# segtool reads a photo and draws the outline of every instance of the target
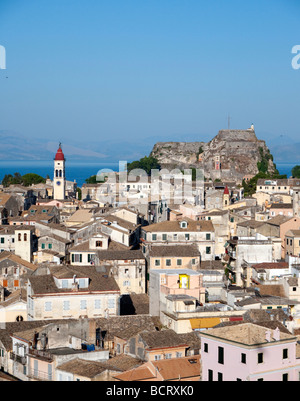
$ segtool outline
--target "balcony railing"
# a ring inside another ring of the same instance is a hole
[[[53,361],[53,356],[48,352],[40,350],[30,349],[29,350],[28,355],[31,356],[45,360],[51,362]]]
[[[52,381],[53,379],[53,378],[52,374],[40,371],[33,369],[29,369],[28,374],[28,378],[39,381]]]
[[[16,354],[12,352],[10,354],[10,359],[23,365],[26,365],[27,363],[27,359],[24,355],[23,357]]]

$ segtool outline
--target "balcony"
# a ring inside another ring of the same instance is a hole
[[[28,374],[28,378],[37,381],[52,381],[53,379],[53,378],[52,374],[51,374],[44,372],[39,371],[34,369],[29,369]]]
[[[42,360],[48,362],[52,362],[53,360],[53,356],[48,352],[40,350],[29,349],[28,355],[31,357],[34,357]]]
[[[24,356],[20,356],[12,352],[10,354],[10,359],[25,366],[27,363],[27,358]]]

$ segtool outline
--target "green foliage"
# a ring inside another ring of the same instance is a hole
[[[42,177],[36,174],[32,173],[26,174],[22,176],[21,175],[20,173],[15,173],[14,176],[10,174],[4,176],[3,180],[2,181],[2,185],[7,188],[11,185],[17,185],[30,186],[35,184],[44,183],[47,181]]]
[[[82,200],[82,192],[81,188],[77,187],[76,191],[78,195],[78,200]]]
[[[151,174],[151,170],[156,169],[160,170],[161,169],[161,165],[159,163],[157,159],[151,156],[149,157],[145,156],[145,157],[141,159],[138,161],[132,161],[134,162],[128,164],[127,169],[128,169],[128,173],[133,170],[136,169],[140,169],[144,170],[149,176]]]
[[[93,184],[104,183],[109,175],[109,173],[102,173],[98,175],[94,175],[86,179],[85,182],[88,184]]]
[[[96,184],[97,182],[97,177],[98,176],[94,175],[90,177],[85,180],[86,183],[89,184]]]
[[[293,178],[300,178],[300,166],[299,165],[295,166],[292,170],[292,174]]]
[[[259,172],[260,173],[267,174],[268,172],[269,167],[269,163],[270,159],[272,162],[274,159],[269,150],[265,153],[263,148],[261,147],[260,146],[259,150],[261,161],[258,162],[257,165]],[[276,169],[276,165],[274,165],[276,170],[275,173],[275,174],[279,174],[278,170]]]
[[[44,183],[47,181],[42,177],[38,175],[33,173],[28,173],[30,174],[23,175],[22,179],[23,181],[23,185],[26,186],[30,186],[35,184]]]

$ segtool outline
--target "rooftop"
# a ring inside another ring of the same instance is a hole
[[[202,334],[206,336],[217,338],[249,346],[260,345],[269,343],[266,339],[266,328],[252,323],[246,323],[242,324],[212,329],[200,334],[202,337]],[[296,341],[296,337],[290,334],[280,332],[280,340],[275,340],[271,335],[271,343],[282,341]]]

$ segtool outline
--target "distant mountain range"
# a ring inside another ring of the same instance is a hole
[[[298,142],[289,137],[285,135],[282,135],[277,137],[266,139],[269,148],[274,158],[275,163],[279,163],[300,164],[300,140]]]
[[[122,141],[109,139],[96,141],[67,139],[62,144],[65,155],[68,160],[74,160],[110,162],[117,162],[120,160],[133,161],[149,155],[155,143],[162,140],[168,142],[182,142],[207,141],[211,135],[200,135],[192,134],[190,135],[176,135],[145,137],[141,135],[139,140],[131,139],[130,136]],[[15,132],[6,130],[0,130],[0,160],[51,160],[54,156],[58,147],[58,143],[42,139],[38,139],[24,136]],[[274,157],[275,163],[300,163],[300,141],[297,142],[288,137],[284,136],[266,138],[267,145]]]

